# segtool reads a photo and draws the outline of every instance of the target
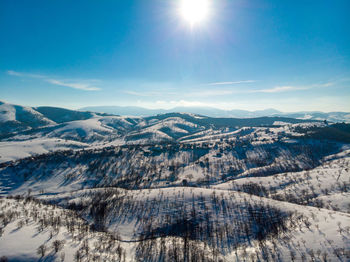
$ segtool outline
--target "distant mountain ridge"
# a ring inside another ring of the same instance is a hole
[[[333,122],[350,122],[350,112],[328,112],[328,113],[317,111],[284,112],[279,111],[271,108],[269,109],[252,111],[235,109],[231,110],[225,110],[209,107],[177,107],[170,109],[149,109],[141,107],[131,106],[92,106],[82,108],[79,110],[120,115],[137,116],[149,116],[174,112],[185,113],[190,113],[208,116],[211,117],[247,118],[269,116],[276,116],[312,120],[325,120]]]
[[[243,127],[264,126],[271,126],[277,123],[288,123],[292,124],[318,121],[309,119],[305,120],[277,116],[265,117],[264,116],[244,118],[222,117],[209,117],[202,115],[187,113],[166,113],[145,117],[137,117],[120,116],[103,113],[97,113],[86,111],[80,111],[54,107],[28,107],[0,102],[0,140],[12,137],[19,136],[21,141],[25,137],[39,137],[67,139],[82,142],[102,141],[108,138],[109,140],[122,137],[128,141],[134,141],[142,139],[163,140],[176,140],[196,132],[223,129],[221,128],[235,129]]]
[[[62,139],[72,139],[78,141],[103,140],[106,135],[119,136],[132,132],[136,138],[143,137],[141,138],[153,137],[159,133],[163,139],[177,139],[181,137],[186,133],[191,133],[195,131],[222,128],[230,128],[260,126],[268,126],[283,122],[292,124],[306,122],[322,121],[327,120],[330,122],[350,122],[350,113],[329,113],[315,112],[283,113],[273,109],[254,111],[235,110],[227,111],[211,108],[179,107],[169,110],[152,110],[136,107],[113,107],[101,108],[109,110],[99,110],[104,112],[90,112],[99,108],[91,108],[89,112],[87,107],[82,111],[53,107],[28,107],[0,102],[0,139],[4,139],[18,135],[31,135],[40,133],[40,136],[58,137]],[[167,123],[171,126],[162,126]],[[157,128],[157,132],[151,128]],[[146,116],[137,116],[142,114]],[[193,126],[201,127],[199,129]]]

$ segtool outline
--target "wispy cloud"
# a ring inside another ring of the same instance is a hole
[[[11,70],[7,70],[6,72],[8,75],[20,77],[38,78],[45,78],[45,76],[37,74],[24,73]]]
[[[44,75],[34,74],[19,72],[11,70],[9,70],[5,72],[9,75],[18,77],[35,78],[43,79],[41,80],[44,81],[53,85],[62,86],[80,90],[87,91],[97,91],[102,89],[97,87],[92,84],[96,82],[96,80],[87,80],[83,81],[73,80],[65,80],[53,78]]]
[[[264,89],[244,90],[219,90],[205,91],[198,95],[206,96],[213,95],[219,96],[217,95],[225,95],[237,93],[278,93],[285,92],[302,90],[306,90],[316,88],[333,86],[336,83],[332,82],[326,82],[328,83],[320,84],[316,84],[301,86],[293,86],[289,85],[283,86],[278,86],[271,88]],[[205,85],[213,86],[217,86],[232,85],[236,84],[253,83],[258,82],[255,80],[244,80],[240,81],[222,82],[209,83]]]
[[[287,86],[278,86],[273,88],[267,89],[255,90],[251,92],[271,93],[276,93],[290,91],[303,90],[310,89],[308,88],[303,87]]]
[[[329,83],[321,84],[316,84],[305,86],[277,86],[273,88],[267,89],[263,89],[250,91],[253,93],[277,93],[291,91],[306,90],[316,88],[333,86],[335,84],[332,82],[327,82]]]
[[[148,91],[124,91],[125,94],[142,97],[154,97],[156,96],[161,97],[178,96],[178,95],[186,97],[204,97],[221,96],[230,95],[238,92],[234,90],[201,90],[193,91],[193,90],[190,92],[180,92],[152,91],[146,92]]]
[[[81,90],[88,91],[96,91],[101,90],[100,88],[89,85],[91,84],[83,83],[72,83],[64,82],[59,80],[53,79],[46,79],[45,81],[52,84],[60,86],[68,87]]]
[[[232,81],[220,82],[208,83],[205,85],[212,85],[210,86],[221,85],[230,85],[239,84],[250,83],[254,83],[257,81],[255,80],[243,80],[239,81]]]
[[[302,86],[288,86],[290,85],[282,86],[278,86],[270,88],[260,89],[237,88],[233,87],[219,87],[219,85],[211,87],[201,88],[197,87],[191,88],[184,90],[180,90],[176,92],[162,91],[141,91],[125,90],[124,93],[130,95],[141,97],[170,97],[168,96],[177,97],[183,97],[190,98],[188,97],[196,98],[215,97],[235,95],[239,95],[260,93],[264,93],[268,94],[277,93],[289,92],[301,90],[306,90],[316,88],[325,87],[329,87],[335,84],[332,82],[321,84],[317,84]]]

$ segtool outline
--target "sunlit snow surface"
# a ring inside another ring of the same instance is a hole
[[[328,124],[321,122],[299,122],[274,119],[266,125],[232,123],[225,126],[225,122],[192,114],[170,114],[144,118],[70,112],[67,116],[42,114],[33,109],[1,104],[0,175],[0,256],[6,256],[11,261],[33,261],[41,259],[37,249],[44,244],[47,250],[42,261],[74,261],[78,253],[82,261],[120,261],[141,261],[151,256],[156,261],[162,261],[156,254],[171,254],[176,247],[180,261],[184,256],[184,245],[189,243],[191,252],[196,252],[210,262],[214,255],[218,261],[264,260],[299,261],[304,259],[318,261],[349,261],[350,253],[350,145],[343,141],[312,138],[309,131],[326,128]],[[55,240],[65,240],[63,247],[56,253],[52,245]],[[184,236],[184,225],[192,228]],[[20,196],[15,199],[6,199],[6,196]],[[63,222],[56,225],[58,216]]]

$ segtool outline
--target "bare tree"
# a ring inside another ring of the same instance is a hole
[[[44,244],[42,245],[40,245],[37,250],[37,254],[41,256],[42,257],[44,257],[46,253],[47,248],[46,247]]]
[[[55,240],[54,242],[53,240],[52,247],[54,249],[55,253],[56,253],[62,249],[63,245],[63,242],[65,241]]]

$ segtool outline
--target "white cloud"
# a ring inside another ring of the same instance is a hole
[[[24,75],[20,73],[12,70],[8,70],[5,72],[9,75],[16,76],[22,76]]]
[[[265,89],[253,91],[254,92],[271,93],[285,92],[287,91],[304,90],[309,88],[298,87],[290,86],[279,86],[269,89]]]
[[[255,80],[244,80],[240,81],[235,81],[221,82],[217,82],[205,84],[208,85],[230,85],[237,84],[250,83],[254,83],[257,81]]]
[[[195,92],[189,92],[184,94],[184,96],[188,97],[192,96],[197,97],[223,96],[235,94],[241,94],[264,93],[278,93],[294,91],[302,90],[306,90],[314,88],[327,87],[332,86],[335,84],[332,82],[321,84],[317,84],[302,86],[277,86],[272,88],[260,89],[252,89],[250,90],[246,88],[242,89],[242,88],[236,89],[238,88],[230,89],[217,89],[213,88],[209,90],[198,90]],[[206,84],[212,86],[227,85],[237,83],[251,83],[257,81],[251,80],[245,80],[247,81],[227,82],[222,82]]]
[[[97,91],[102,89],[89,85],[91,84],[83,83],[72,83],[64,82],[59,80],[53,79],[46,79],[45,81],[47,82],[55,85],[68,87],[81,90],[88,91]]]
[[[327,82],[329,83],[321,84],[316,84],[305,86],[277,86],[273,88],[269,89],[253,90],[252,93],[260,93],[258,92],[265,93],[275,93],[291,91],[304,90],[313,89],[311,88],[327,87],[332,86],[335,84],[331,82]]]
[[[100,81],[95,79],[82,81],[72,80],[66,81],[68,80],[62,80],[50,78],[48,76],[36,74],[24,73],[11,70],[9,70],[5,72],[9,75],[19,77],[35,78],[39,78],[46,82],[50,83],[51,84],[60,86],[69,87],[75,89],[87,91],[96,91],[101,90],[100,88],[93,86],[95,85],[91,84]]]
[[[255,89],[226,87],[218,88],[218,86],[214,86],[210,87],[203,88],[190,88],[186,90],[179,90],[178,92],[160,91],[138,91],[128,90],[124,91],[124,93],[135,96],[144,97],[152,97],[159,96],[167,97],[171,96],[173,97],[200,98],[221,96],[228,96],[236,94],[244,95],[244,94],[267,93],[278,93],[294,91],[300,90],[304,90],[321,87],[327,87],[335,84],[331,82],[321,84],[316,84],[305,86],[277,86],[272,88],[262,89]]]
[[[7,70],[6,72],[7,74],[12,76],[23,77],[38,78],[45,78],[45,76],[37,74],[31,74],[19,72],[11,70]]]

